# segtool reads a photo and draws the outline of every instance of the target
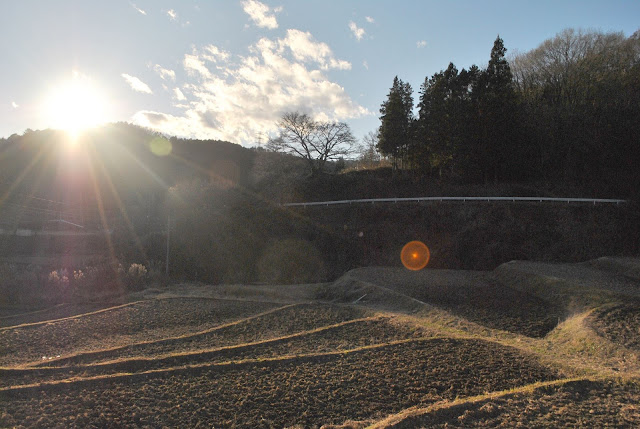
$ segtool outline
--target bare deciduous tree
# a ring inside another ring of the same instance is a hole
[[[272,150],[297,155],[306,160],[312,174],[316,174],[323,171],[327,161],[341,158],[351,154],[355,141],[349,126],[343,122],[314,121],[309,115],[298,112],[286,112],[277,124],[280,129],[279,136],[269,139],[268,148]]]
[[[365,135],[362,140],[363,143],[360,147],[359,153],[360,151],[359,163],[362,167],[367,168],[371,168],[379,164],[381,160],[381,156],[377,149],[378,139],[378,135],[377,131],[371,131]]]
[[[598,31],[587,31],[568,29],[545,41],[537,48],[524,54],[517,55],[513,60],[513,68],[514,81],[518,89],[528,96],[544,87],[546,97],[570,105],[576,104],[589,97],[588,91],[594,87],[593,83],[609,79],[621,70],[629,69],[637,62],[638,56],[631,38],[626,42],[623,33],[605,33]]]

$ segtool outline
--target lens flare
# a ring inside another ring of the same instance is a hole
[[[172,150],[172,143],[168,140],[161,137],[157,137],[149,142],[149,147],[152,153],[158,156],[167,156],[171,154]]]
[[[419,241],[411,241],[404,246],[401,252],[401,260],[403,265],[408,269],[414,271],[418,271],[426,267],[430,258],[430,252],[427,246],[423,243]]]

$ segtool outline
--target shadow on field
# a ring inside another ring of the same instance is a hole
[[[353,270],[330,286],[325,288],[320,297],[324,299],[346,300],[357,295],[356,291],[362,290],[361,298],[367,292],[362,287],[362,282],[382,287],[396,293],[388,296],[386,300],[387,306],[406,297],[442,308],[475,323],[494,329],[498,329],[537,338],[542,337],[552,330],[566,314],[563,308],[531,294],[504,285],[494,280],[486,272],[454,270],[426,270],[414,272],[399,268],[381,268],[373,267]],[[369,294],[361,299],[366,303]],[[355,290],[349,294],[349,289]]]

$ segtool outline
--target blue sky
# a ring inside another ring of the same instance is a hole
[[[451,60],[460,69],[471,65],[486,66],[492,44],[499,33],[510,53],[529,51],[566,28],[622,31],[627,37],[640,28],[640,2],[636,0],[578,1],[512,1],[326,0],[187,0],[179,1],[157,0],[20,0],[0,0],[0,53],[2,60],[0,71],[0,137],[35,129],[67,127],[71,117],[82,117],[86,122],[129,121],[173,135],[226,140],[251,146],[275,131],[275,123],[284,110],[302,110],[322,119],[347,121],[358,139],[379,125],[378,111],[396,75],[413,86],[415,101],[423,79],[446,67]]]

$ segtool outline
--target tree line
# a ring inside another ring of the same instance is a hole
[[[494,42],[486,69],[475,66],[460,70],[453,64],[425,79],[420,87],[415,116],[412,86],[396,77],[380,110],[381,124],[376,135],[378,152],[392,159],[393,169],[408,169],[427,177],[458,181],[463,183],[532,182],[577,183],[602,193],[635,194],[640,183],[640,30],[627,39],[622,33],[604,33],[597,31],[578,31],[569,29],[544,42],[534,50],[507,59],[504,41],[498,36]]]

